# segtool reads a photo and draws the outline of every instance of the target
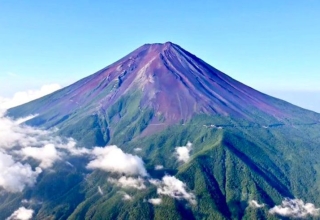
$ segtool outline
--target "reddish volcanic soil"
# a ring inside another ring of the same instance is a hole
[[[92,75],[54,93],[14,109],[10,113],[19,115],[40,114],[36,125],[41,125],[50,121],[50,126],[57,125],[67,119],[71,120],[72,116],[77,120],[81,117],[98,114],[114,104],[125,95],[138,91],[142,95],[139,109],[153,108],[155,115],[161,115],[166,119],[163,125],[154,117],[151,123],[156,125],[147,127],[149,131],[161,129],[166,125],[189,119],[194,115],[203,113],[213,115],[230,116],[255,121],[262,115],[266,115],[278,121],[284,121],[291,118],[300,117],[304,114],[304,110],[280,100],[259,92],[235,80],[173,43],[168,42],[164,44],[147,44],[142,46],[118,61]]]
[[[120,60],[89,77],[73,85],[78,93],[74,96],[78,101],[87,102],[82,97],[87,97],[89,93],[92,95],[97,94],[103,90],[108,84],[118,79],[121,83],[119,88],[113,91],[100,103],[104,106],[108,106],[114,103],[118,98],[131,91],[139,89],[143,92],[143,98],[141,101],[141,107],[152,107],[155,111],[163,114],[168,121],[177,121],[181,119],[188,119],[195,113],[204,113],[211,114],[230,115],[244,117],[249,117],[252,108],[276,116],[280,116],[283,114],[277,108],[270,104],[270,97],[263,94],[233,79],[209,65],[194,55],[186,51],[177,45],[169,42],[163,44],[148,44],[144,45]]]

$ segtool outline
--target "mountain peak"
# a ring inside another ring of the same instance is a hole
[[[34,103],[39,102],[39,106],[35,105],[34,111],[26,112],[26,114],[39,114],[50,111],[56,114],[54,118],[59,119],[58,115],[63,117],[84,111],[82,115],[104,114],[108,111],[117,112],[126,105],[126,112],[118,113],[117,120],[121,120],[127,112],[152,111],[151,117],[150,124],[157,124],[153,127],[161,128],[183,121],[187,121],[195,115],[201,114],[226,116],[242,118],[253,121],[257,116],[262,117],[266,116],[278,120],[284,120],[290,117],[290,113],[283,103],[276,99],[261,93],[233,79],[177,45],[170,42],[160,44],[145,44],[123,58],[92,75],[85,78],[43,99],[48,99],[47,105],[41,105],[42,101],[35,100]],[[110,110],[111,106],[116,106],[114,110]],[[51,124],[61,123],[58,121]]]
[[[165,47],[169,47],[175,45],[177,45],[169,41],[168,41],[164,43],[149,43],[142,45],[145,46],[156,46]]]
[[[165,46],[163,47],[169,48],[167,47],[177,46],[175,44],[169,41],[167,43],[166,41],[163,45]]]
[[[11,219],[20,209],[22,199],[32,202],[23,203],[31,210],[32,219],[120,219],[125,218],[162,219],[201,219],[205,217],[212,219],[270,219],[281,218],[280,209],[291,208],[283,217],[293,217],[317,218],[317,208],[320,204],[319,169],[320,150],[319,145],[320,115],[300,108],[261,93],[231,78],[175,44],[168,42],[163,44],[150,44],[144,45],[118,61],[91,75],[67,87],[41,98],[9,110],[8,116],[18,118],[34,115],[26,124],[46,128],[59,128],[45,131],[18,124],[8,118],[4,118],[6,133],[0,137],[0,157],[5,159],[4,170],[9,170],[9,181],[0,181],[0,219]],[[38,155],[50,145],[55,150],[41,159]],[[23,167],[29,175],[17,175],[16,169],[6,169],[12,167]],[[6,192],[12,182],[19,193]],[[40,176],[32,174],[38,165],[43,168]],[[130,201],[124,201],[123,195],[130,197]],[[43,167],[49,161],[51,167]],[[17,181],[23,177],[27,181]],[[271,213],[278,207],[280,211]],[[283,204],[277,205],[284,198]],[[308,203],[299,199],[306,199]]]
[[[169,41],[168,42],[162,43],[157,43],[145,44],[134,51],[131,53],[139,53],[139,52],[147,50],[148,53],[156,54],[160,54],[167,50],[174,50],[179,47],[179,46]]]
[[[175,43],[173,43],[169,41],[168,41],[163,44],[165,45],[173,45]]]

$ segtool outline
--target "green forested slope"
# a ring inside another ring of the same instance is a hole
[[[0,218],[7,217],[14,207],[18,207],[22,199],[32,199],[37,202],[28,205],[37,211],[36,219],[177,219],[272,219],[277,217],[268,213],[269,209],[282,201],[285,197],[302,199],[320,205],[319,186],[319,137],[318,132],[320,128],[319,124],[307,125],[284,125],[265,128],[260,125],[236,121],[229,118],[212,117],[200,115],[183,124],[178,124],[151,136],[138,138],[127,141],[117,142],[117,138],[122,139],[121,134],[115,135],[111,140],[112,144],[118,144],[124,151],[139,155],[144,161],[151,178],[159,179],[166,174],[174,175],[180,180],[186,183],[188,190],[196,195],[197,204],[191,204],[187,201],[174,199],[167,196],[161,196],[163,200],[160,205],[153,205],[147,202],[148,199],[157,197],[156,187],[145,180],[146,188],[141,190],[121,188],[108,181],[108,177],[120,177],[117,175],[97,170],[92,173],[85,168],[87,158],[69,158],[76,167],[70,167],[62,163],[56,164],[52,171],[47,171],[40,176],[35,187],[26,189],[22,194],[1,194]],[[186,163],[178,162],[175,156],[175,147],[184,145],[190,140],[193,144],[190,160]],[[266,205],[262,208],[253,208],[247,205],[250,200],[255,200]],[[159,164],[164,165],[164,170],[155,170],[154,166]],[[122,196],[126,193],[131,196],[132,200],[125,201]],[[143,149],[137,153],[133,150],[138,147]],[[98,186],[103,191],[103,195],[98,192]],[[204,126],[215,123],[216,127]]]

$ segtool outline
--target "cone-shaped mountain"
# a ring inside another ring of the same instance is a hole
[[[203,114],[233,117],[259,123],[264,125],[284,123],[299,118],[303,113],[308,123],[317,120],[315,114],[305,111],[290,104],[259,92],[233,79],[177,45],[170,42],[162,44],[145,44],[116,62],[89,76],[75,83],[52,94],[12,110],[11,115],[20,115],[39,114],[39,116],[28,123],[47,127],[56,126],[66,127],[65,120],[73,124],[85,117],[93,115],[104,115],[115,122],[120,120],[126,114],[132,113],[132,121],[138,115],[135,110],[144,111],[150,111],[148,122],[143,129],[145,134],[151,134],[177,122],[186,122],[196,115]],[[73,122],[69,121],[73,118]]]
[[[174,190],[170,193],[164,188],[159,191],[166,192],[160,195],[156,186],[146,179],[139,179],[147,185],[144,189],[124,188],[115,183],[122,176],[103,170],[90,171],[85,167],[92,158],[63,154],[63,160],[58,160],[51,169],[43,170],[34,187],[28,187],[21,193],[12,194],[0,191],[0,219],[6,219],[15,210],[23,205],[35,210],[34,219],[272,219],[291,217],[297,217],[297,213],[310,217],[318,212],[311,204],[299,208],[294,202],[290,205],[294,207],[293,214],[283,207],[290,216],[285,216],[269,212],[270,208],[280,204],[286,198],[297,198],[320,207],[320,135],[320,115],[259,92],[231,78],[175,44],[169,42],[164,44],[146,44],[116,62],[89,76],[67,87],[41,98],[9,110],[7,114],[13,117],[36,116],[25,123],[44,128],[56,127],[60,135],[75,138],[79,146],[89,148],[96,146],[117,145],[123,152],[138,155],[143,161],[150,176],[146,178],[160,179],[166,175],[171,175],[183,182],[183,187],[194,194],[194,204],[179,198]],[[187,161],[181,162],[177,156],[177,146],[185,146],[189,140],[194,144],[191,148],[183,148],[187,154]],[[161,198],[160,204],[152,205],[149,199]],[[131,200],[123,200],[124,191],[128,195]],[[169,183],[168,188],[175,187],[175,183]],[[21,204],[22,199],[32,202]],[[37,165],[37,160],[29,163]]]

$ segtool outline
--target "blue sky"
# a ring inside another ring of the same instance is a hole
[[[11,96],[17,91],[40,88],[43,84],[58,83],[64,86],[88,75],[110,64],[145,43],[173,41],[218,69],[246,84],[259,90],[320,112],[320,12],[320,0],[277,0],[259,1],[255,0],[197,1],[144,1],[140,0],[114,1],[39,1],[13,1],[0,1],[0,96]]]

